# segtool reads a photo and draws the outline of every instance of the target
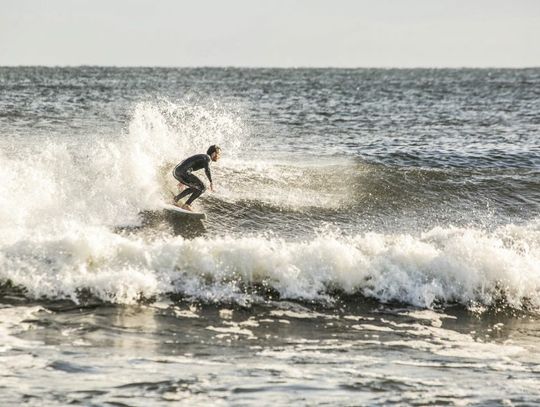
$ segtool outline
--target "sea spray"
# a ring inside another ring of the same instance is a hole
[[[21,287],[32,297],[70,298],[76,301],[78,292],[84,289],[104,301],[129,303],[157,295],[182,294],[203,300],[233,302],[240,298],[245,301],[244,287],[252,285],[264,285],[277,292],[282,298],[318,301],[327,301],[329,295],[356,294],[371,297],[383,302],[395,301],[427,308],[437,305],[451,304],[496,306],[502,302],[513,309],[531,308],[540,309],[539,229],[537,224],[502,227],[491,233],[473,229],[436,228],[419,235],[368,233],[354,236],[320,235],[307,241],[290,241],[274,237],[255,236],[235,238],[228,236],[187,239],[168,236],[151,241],[136,236],[122,236],[101,228],[88,228],[78,233],[71,232],[60,239],[29,239],[4,247],[0,259],[0,278]]]
[[[1,244],[15,241],[36,233],[53,236],[57,233],[68,233],[72,227],[84,229],[88,225],[110,227],[140,223],[139,211],[146,209],[156,209],[168,193],[164,185],[172,179],[169,173],[174,164],[194,152],[205,151],[210,144],[221,144],[228,155],[236,155],[241,141],[246,135],[241,119],[233,115],[217,105],[201,105],[178,102],[174,103],[162,100],[158,103],[139,103],[134,108],[128,130],[113,139],[88,134],[89,138],[97,138],[91,143],[82,140],[78,143],[45,138],[32,148],[22,148],[15,154],[8,156],[0,151],[0,196]]]

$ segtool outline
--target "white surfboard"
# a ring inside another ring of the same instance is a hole
[[[163,204],[163,208],[168,212],[187,217],[188,218],[195,219],[199,219],[206,220],[206,214],[202,212],[189,211],[173,205],[169,204]]]

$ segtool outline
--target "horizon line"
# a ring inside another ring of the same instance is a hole
[[[15,64],[13,65],[0,65],[0,68],[117,68],[121,69],[138,68],[173,69],[268,69],[339,69],[343,70],[366,69],[389,69],[403,70],[414,69],[477,69],[481,70],[498,69],[539,69],[540,65],[536,66],[470,66],[466,65],[458,66],[367,66],[332,66],[328,65],[324,66],[305,66],[301,65],[295,66],[268,66],[246,65],[126,65],[106,64],[102,65],[96,64],[60,64],[56,65],[46,64]]]

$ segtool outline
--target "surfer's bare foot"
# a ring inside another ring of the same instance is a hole
[[[188,210],[189,211],[193,211],[192,207],[190,205],[184,204],[182,207],[182,209]]]
[[[173,205],[180,208],[183,208],[184,205],[181,202],[173,201]]]

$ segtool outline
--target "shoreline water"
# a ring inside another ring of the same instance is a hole
[[[3,402],[57,405],[68,403],[77,405],[122,403],[132,405],[179,403],[188,405],[252,403],[256,400],[277,403],[323,404],[327,402],[342,404],[474,404],[537,403],[540,397],[535,383],[540,370],[537,341],[530,333],[539,331],[537,318],[475,315],[463,310],[432,311],[415,308],[384,305],[371,301],[360,306],[357,300],[342,308],[321,308],[295,302],[275,301],[250,307],[194,304],[167,300],[146,305],[122,306],[112,304],[86,307],[62,304],[26,305],[17,309],[17,334],[8,337],[1,357],[4,365],[10,367],[12,374],[3,380],[11,390],[2,395]],[[0,313],[5,316],[5,311],[17,308],[1,308]],[[44,380],[49,384],[43,387],[37,383]],[[26,309],[26,317],[21,315],[21,308]],[[485,387],[486,381],[497,385]]]

